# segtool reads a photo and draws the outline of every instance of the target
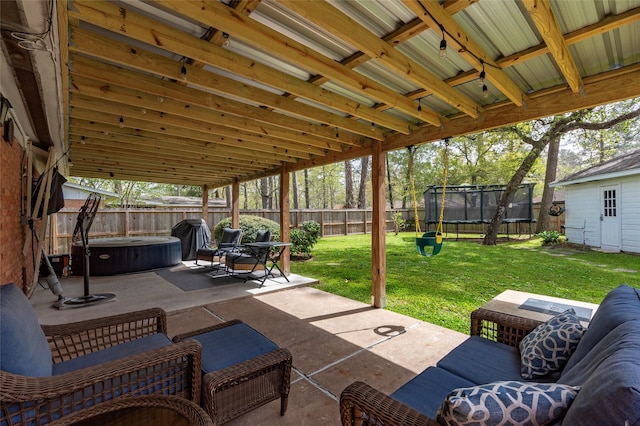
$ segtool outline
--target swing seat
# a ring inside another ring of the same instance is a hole
[[[427,257],[436,255],[440,252],[442,245],[442,235],[436,235],[436,231],[429,231],[424,233],[422,237],[416,237],[416,246],[420,254]]]

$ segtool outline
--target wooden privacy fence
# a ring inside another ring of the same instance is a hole
[[[90,231],[90,238],[160,236],[169,236],[173,226],[185,219],[196,219],[201,217],[202,210],[197,208],[104,208],[98,210]],[[371,209],[346,209],[344,210],[292,210],[290,215],[291,227],[296,228],[306,221],[314,221],[320,224],[321,236],[331,236],[370,233],[372,214]],[[50,254],[70,253],[72,235],[76,225],[78,208],[64,208],[58,212],[50,222],[48,237]],[[386,211],[386,227],[388,232],[393,232],[395,228],[393,214],[399,211],[406,222],[405,231],[414,231],[414,209],[397,209]],[[231,217],[231,209],[210,209],[207,222],[212,229],[220,220]],[[240,214],[264,217],[279,222],[279,210],[257,210],[241,210]],[[509,233],[512,235],[532,233],[536,224],[510,224]],[[467,233],[483,233],[486,226],[482,224],[460,224],[457,230],[460,234]],[[564,216],[552,217],[552,228],[560,231],[564,221]],[[456,238],[456,229],[452,224],[445,226],[445,232],[449,238]],[[418,216],[424,219],[424,209],[418,208]],[[506,233],[507,229],[504,224],[501,233]],[[538,206],[534,206],[534,211],[537,217]],[[424,222],[421,221],[421,226],[424,232]]]

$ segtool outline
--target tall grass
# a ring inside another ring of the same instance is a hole
[[[507,289],[516,290],[595,303],[599,303],[607,292],[622,283],[640,287],[640,256],[622,253],[614,254],[568,248],[563,246],[542,247],[539,239],[513,241],[495,246],[483,246],[476,240],[445,240],[442,250],[437,256],[425,257],[419,255],[415,246],[415,233],[402,233],[395,235],[389,233],[386,237],[387,259],[387,309],[468,334],[470,312]],[[354,235],[352,236],[322,238],[313,249],[313,259],[305,262],[292,262],[291,272],[320,279],[317,287],[325,291],[367,303],[371,302],[371,235]]]

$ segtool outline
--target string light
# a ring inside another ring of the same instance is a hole
[[[418,99],[418,109],[417,107],[418,115],[421,116],[422,114],[422,108],[421,103],[421,99],[422,98]]]
[[[481,60],[482,70],[479,75],[478,82],[479,86],[484,86],[485,82],[486,75],[485,71],[484,62],[485,61]]]
[[[182,61],[182,65],[180,71],[181,76],[182,80],[186,81],[187,79],[187,70],[185,66],[185,59],[183,56]]]
[[[81,138],[81,143],[83,146],[86,142],[86,139],[84,135],[82,135]]]
[[[140,111],[142,114],[146,114],[147,112],[148,111],[144,108],[141,108]]]
[[[371,131],[374,132],[376,128],[375,123],[373,122],[371,122]]]
[[[338,127],[335,127],[336,133],[335,132],[335,136],[336,142],[339,138],[339,131]]]
[[[442,32],[442,39],[440,43],[439,54],[440,58],[446,58],[447,54],[447,43],[445,37],[445,30],[443,25],[439,23],[439,26]]]
[[[120,128],[124,128],[125,127],[124,124],[124,118],[121,116],[120,115],[119,122],[119,126]]]
[[[160,103],[164,102],[164,97],[162,96],[158,96],[158,100]]]
[[[485,83],[484,85],[483,83],[482,87],[482,91],[484,99],[485,98],[487,98],[489,94],[488,91],[488,89]]]
[[[222,34],[224,40],[222,46],[224,47],[228,47],[230,44],[230,38],[228,33],[224,32]]]

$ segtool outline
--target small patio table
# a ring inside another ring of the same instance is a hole
[[[290,281],[280,268],[279,265],[280,259],[286,247],[290,246],[292,243],[272,241],[274,242],[261,242],[247,243],[246,245],[251,251],[252,256],[256,258],[256,262],[251,270],[247,274],[245,278],[245,283],[249,278],[249,277],[256,269],[260,265],[264,266],[265,273],[261,280],[260,287],[262,287],[269,276],[275,277],[272,271],[275,267],[279,271],[281,276],[288,282]],[[267,262],[271,262],[271,267],[267,266]]]

